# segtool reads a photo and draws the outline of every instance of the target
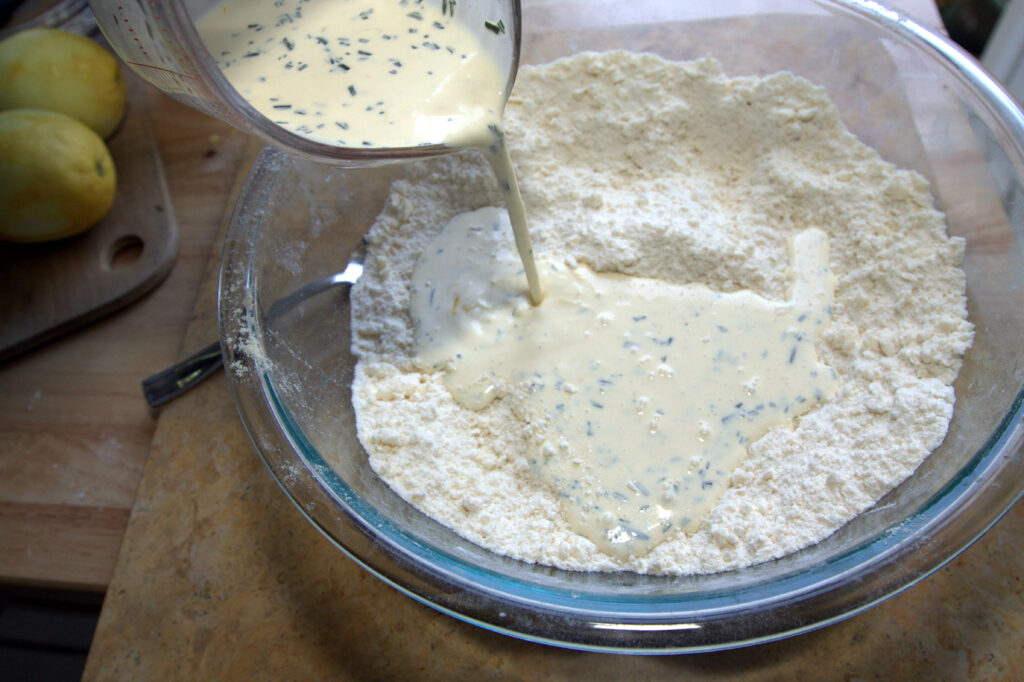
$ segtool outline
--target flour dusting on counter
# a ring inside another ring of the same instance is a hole
[[[719,292],[750,291],[772,302],[787,300],[788,243],[804,230],[819,230],[827,236],[836,288],[831,323],[815,344],[817,355],[839,377],[836,394],[788,428],[775,428],[749,446],[747,459],[730,475],[726,491],[695,533],[678,532],[643,556],[613,557],[570,529],[553,490],[529,473],[525,426],[509,404],[499,399],[478,412],[458,405],[445,383],[444,372],[418,369],[410,307],[413,270],[426,247],[455,215],[502,203],[502,196],[482,155],[470,151],[409,166],[368,235],[368,265],[353,291],[353,348],[359,357],[353,388],[359,434],[375,471],[403,498],[473,542],[514,558],[577,570],[628,570],[653,573],[694,573],[718,571],[770,560],[819,541],[867,508],[912,473],[945,434],[953,409],[952,383],[973,337],[966,311],[961,239],[949,238],[922,176],[890,165],[846,131],[823,90],[789,74],[729,79],[713,59],[676,64],[648,54],[587,53],[539,67],[523,67],[505,112],[506,135],[520,176],[538,258],[682,284],[701,283]]]

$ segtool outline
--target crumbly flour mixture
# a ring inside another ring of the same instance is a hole
[[[569,529],[552,490],[539,483],[527,470],[523,426],[500,399],[481,411],[465,410],[449,394],[441,372],[418,372],[413,363],[414,327],[409,315],[410,277],[420,254],[453,215],[502,202],[492,172],[474,151],[409,166],[368,235],[370,254],[365,272],[353,291],[353,347],[359,358],[353,390],[359,434],[376,472],[403,498],[475,543],[514,558],[575,570],[620,570],[677,574],[713,572],[766,561],[822,540],[906,478],[943,439],[954,407],[953,380],[973,337],[966,318],[961,239],[947,237],[943,216],[933,208],[927,182],[915,172],[899,170],[847,132],[823,90],[785,72],[765,78],[727,78],[713,59],[675,64],[650,55],[611,52],[581,55],[521,71],[505,115],[508,139],[520,176],[538,256],[680,283],[701,282],[721,291],[749,289],[771,300],[786,300],[787,240],[799,231],[817,227],[829,236],[832,270],[838,279],[833,321],[818,342],[818,355],[841,379],[837,395],[787,429],[774,429],[750,446],[748,459],[732,474],[728,491],[694,534],[678,533],[645,556],[615,560]]]

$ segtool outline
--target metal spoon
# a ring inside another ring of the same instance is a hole
[[[224,365],[221,344],[217,341],[182,361],[142,381],[143,393],[150,408],[158,408],[183,394],[210,376]],[[354,284],[362,274],[366,251],[365,241],[361,240],[350,255],[349,261],[343,271],[305,285],[292,293],[274,302],[264,318],[268,324],[276,320],[306,300],[337,286]]]

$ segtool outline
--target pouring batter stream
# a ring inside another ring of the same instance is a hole
[[[327,145],[366,148],[394,148],[441,144],[456,148],[475,148],[484,152],[503,191],[532,301],[538,304],[542,297],[519,188],[505,142],[501,117],[507,96],[506,77],[477,33],[455,18],[456,2],[401,0],[223,0],[198,21],[199,34],[230,83],[257,111],[292,133]],[[490,33],[496,37],[505,31],[504,25],[492,25]]]

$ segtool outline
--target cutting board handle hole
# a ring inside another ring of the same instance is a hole
[[[135,235],[127,235],[118,238],[110,247],[107,252],[107,260],[106,265],[109,270],[119,270],[127,267],[138,261],[142,255],[144,248],[144,243],[142,239]]]

